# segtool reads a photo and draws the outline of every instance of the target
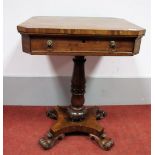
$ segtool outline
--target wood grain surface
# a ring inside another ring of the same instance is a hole
[[[21,33],[41,34],[63,34],[82,35],[135,35],[142,35],[145,33],[145,29],[142,28],[123,19],[117,18],[113,18],[93,17],[65,17],[40,16],[36,17],[33,17],[29,19],[23,23],[17,26],[18,31]]]
[[[113,54],[118,54],[122,52],[126,53],[130,53],[132,54],[134,48],[134,44],[135,40],[134,38],[124,39],[126,38],[92,38],[94,39],[88,38],[83,39],[77,38],[68,38],[60,37],[62,38],[56,37],[47,37],[43,36],[45,37],[32,37],[31,42],[31,49],[33,52],[33,54],[57,54],[57,52],[65,53],[67,52],[74,55],[75,53],[80,52],[85,52],[87,56],[87,53],[95,53],[100,52],[101,56],[102,54],[106,54],[107,52]],[[114,49],[109,46],[111,40],[114,40],[116,43],[116,48]],[[53,41],[53,45],[52,47],[48,47],[47,44],[48,39]]]

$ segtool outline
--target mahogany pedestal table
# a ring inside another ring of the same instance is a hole
[[[78,17],[47,17],[39,16],[37,17],[33,17],[21,24],[16,27],[21,34],[22,38],[22,48],[24,52],[34,55],[54,55],[75,56],[73,59],[74,64],[74,68],[71,83],[71,91],[72,95],[71,100],[71,105],[67,107],[57,107],[54,109],[47,112],[47,116],[52,119],[56,119],[58,121],[50,129],[46,136],[40,139],[39,142],[44,149],[48,149],[54,146],[56,142],[60,139],[64,138],[65,134],[75,132],[82,132],[88,134],[91,138],[91,139],[95,140],[100,147],[105,150],[109,150],[113,145],[114,143],[112,139],[107,137],[105,133],[103,128],[97,122],[97,120],[102,119],[107,114],[96,107],[85,108],[84,104],[85,82],[86,82],[85,77],[84,65],[86,60],[84,56],[132,56],[139,53],[140,45],[142,36],[145,34],[145,29],[135,25],[123,19],[116,18]],[[59,62],[59,56],[58,59]]]

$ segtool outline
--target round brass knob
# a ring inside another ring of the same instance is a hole
[[[110,48],[114,48],[112,49],[116,48],[116,42],[114,41],[110,41],[110,45],[109,43]]]
[[[47,40],[47,45],[48,47],[52,47],[53,45],[53,41],[51,40]]]

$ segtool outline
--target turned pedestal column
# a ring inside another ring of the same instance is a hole
[[[84,99],[85,88],[85,84],[86,80],[85,79],[85,75],[84,64],[86,60],[84,57],[85,56],[77,56],[73,59],[74,63],[74,66],[72,78],[71,83],[71,91],[72,95],[71,100],[71,104],[68,108],[68,112],[69,116],[72,121],[80,121],[85,118],[85,116],[87,112],[86,108],[84,107],[85,97]]]

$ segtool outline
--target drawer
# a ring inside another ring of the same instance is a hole
[[[135,38],[124,38],[111,37],[107,38],[95,37],[64,37],[44,36],[31,36],[30,39],[30,52],[28,52],[32,54],[45,55],[93,55],[133,55],[135,44]]]

